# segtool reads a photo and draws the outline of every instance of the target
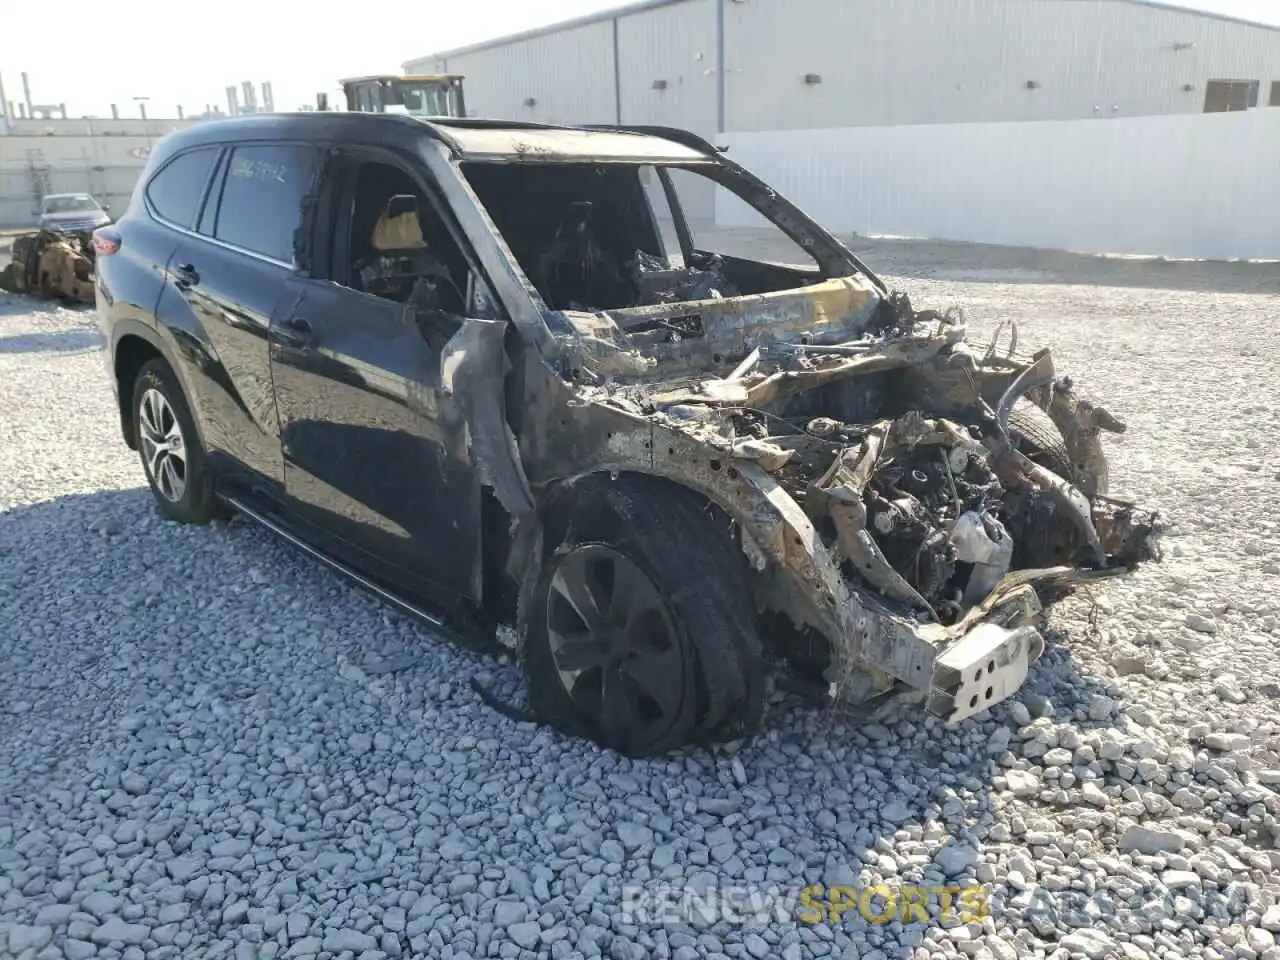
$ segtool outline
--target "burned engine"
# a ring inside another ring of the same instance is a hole
[[[766,410],[742,412],[733,417],[739,452],[752,451],[802,506],[849,581],[863,581],[906,611],[925,612],[942,625],[954,624],[983,602],[1012,571],[1040,571],[1040,592],[1047,599],[1058,591],[1053,571],[1079,567],[1102,571],[1130,567],[1151,555],[1152,516],[1104,496],[1090,460],[1089,428],[1073,433],[1074,450],[1048,411],[1056,405],[1081,404],[1067,380],[1054,381],[1047,353],[1024,368],[1042,379],[1034,402],[1008,379],[993,380],[990,393],[1001,402],[987,404],[982,391],[962,390],[946,402],[921,385],[964,354],[943,354],[939,365],[918,367],[923,377],[901,371],[880,371],[836,380],[789,395]],[[1081,408],[1098,428],[1124,429],[1100,408]]]
[[[974,544],[993,544],[992,555],[997,558],[1010,537],[989,510],[998,505],[1002,487],[984,463],[961,449],[916,448],[890,460],[876,471],[865,497],[869,520],[868,529],[892,567],[946,619],[947,606],[953,606],[958,613],[960,596],[972,574],[957,569],[958,562],[971,569],[978,558]],[[965,531],[957,554],[957,536],[946,533],[968,514],[974,519],[960,528]]]

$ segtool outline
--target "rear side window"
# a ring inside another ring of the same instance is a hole
[[[317,151],[311,147],[291,143],[237,147],[231,154],[224,178],[214,230],[215,239],[287,264],[294,264],[295,239],[301,224],[303,200],[310,192],[318,158]]]
[[[190,229],[194,222],[201,198],[211,170],[218,154],[218,148],[202,148],[179,155],[169,162],[151,179],[146,188],[146,196],[156,214],[161,218],[178,226]]]

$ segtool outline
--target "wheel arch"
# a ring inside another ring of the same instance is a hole
[[[757,610],[774,609],[798,625],[806,622],[825,635],[838,630],[834,599],[844,599],[845,585],[812,523],[794,499],[754,463],[722,456],[695,443],[683,451],[675,437],[671,455],[642,462],[619,462],[558,477],[538,485],[535,494],[539,508],[518,522],[508,544],[505,571],[518,587],[527,577],[536,577],[543,559],[556,546],[555,512],[571,508],[581,484],[608,482],[629,476],[654,485],[659,497],[664,490],[698,498],[732,530],[736,551],[755,586]]]
[[[604,529],[603,543],[629,557],[657,586],[667,579],[667,588],[659,588],[666,604],[689,619],[681,629],[691,659],[689,681],[697,686],[685,735],[699,742],[715,742],[749,736],[757,730],[765,707],[765,675],[761,633],[742,525],[710,495],[676,479],[641,470],[599,470],[562,478],[538,491],[537,535],[530,540],[521,575],[519,623],[532,647],[522,648],[532,703],[541,712],[552,702],[535,690],[536,663],[545,666],[545,614],[539,610],[561,546],[593,544]]]
[[[112,374],[115,380],[118,410],[123,438],[130,449],[137,450],[137,438],[133,423],[133,387],[139,372],[146,363],[154,359],[162,359],[175,376],[192,409],[197,431],[201,429],[181,365],[175,359],[176,353],[153,328],[137,322],[124,321],[119,323],[113,333],[112,356]]]

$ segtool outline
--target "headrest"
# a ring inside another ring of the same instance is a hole
[[[419,219],[416,211],[410,211],[393,217],[386,208],[375,225],[371,239],[371,244],[376,251],[391,251],[425,247]]]

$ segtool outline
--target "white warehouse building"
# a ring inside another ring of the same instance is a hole
[[[1142,0],[649,0],[599,14],[406,62],[406,72],[448,71],[465,75],[469,112],[480,116],[562,123],[658,124],[684,127],[700,133],[1125,117],[1231,111],[1280,104],[1280,28]]]
[[[463,73],[471,115],[537,122],[675,126],[701,133],[837,233],[925,238],[1088,252],[1218,259],[1280,259],[1280,194],[1275,191],[1274,157],[1280,156],[1280,28],[1147,0],[647,0],[592,16],[409,61],[406,71]],[[731,229],[756,223],[719,190],[685,198],[689,216]]]

